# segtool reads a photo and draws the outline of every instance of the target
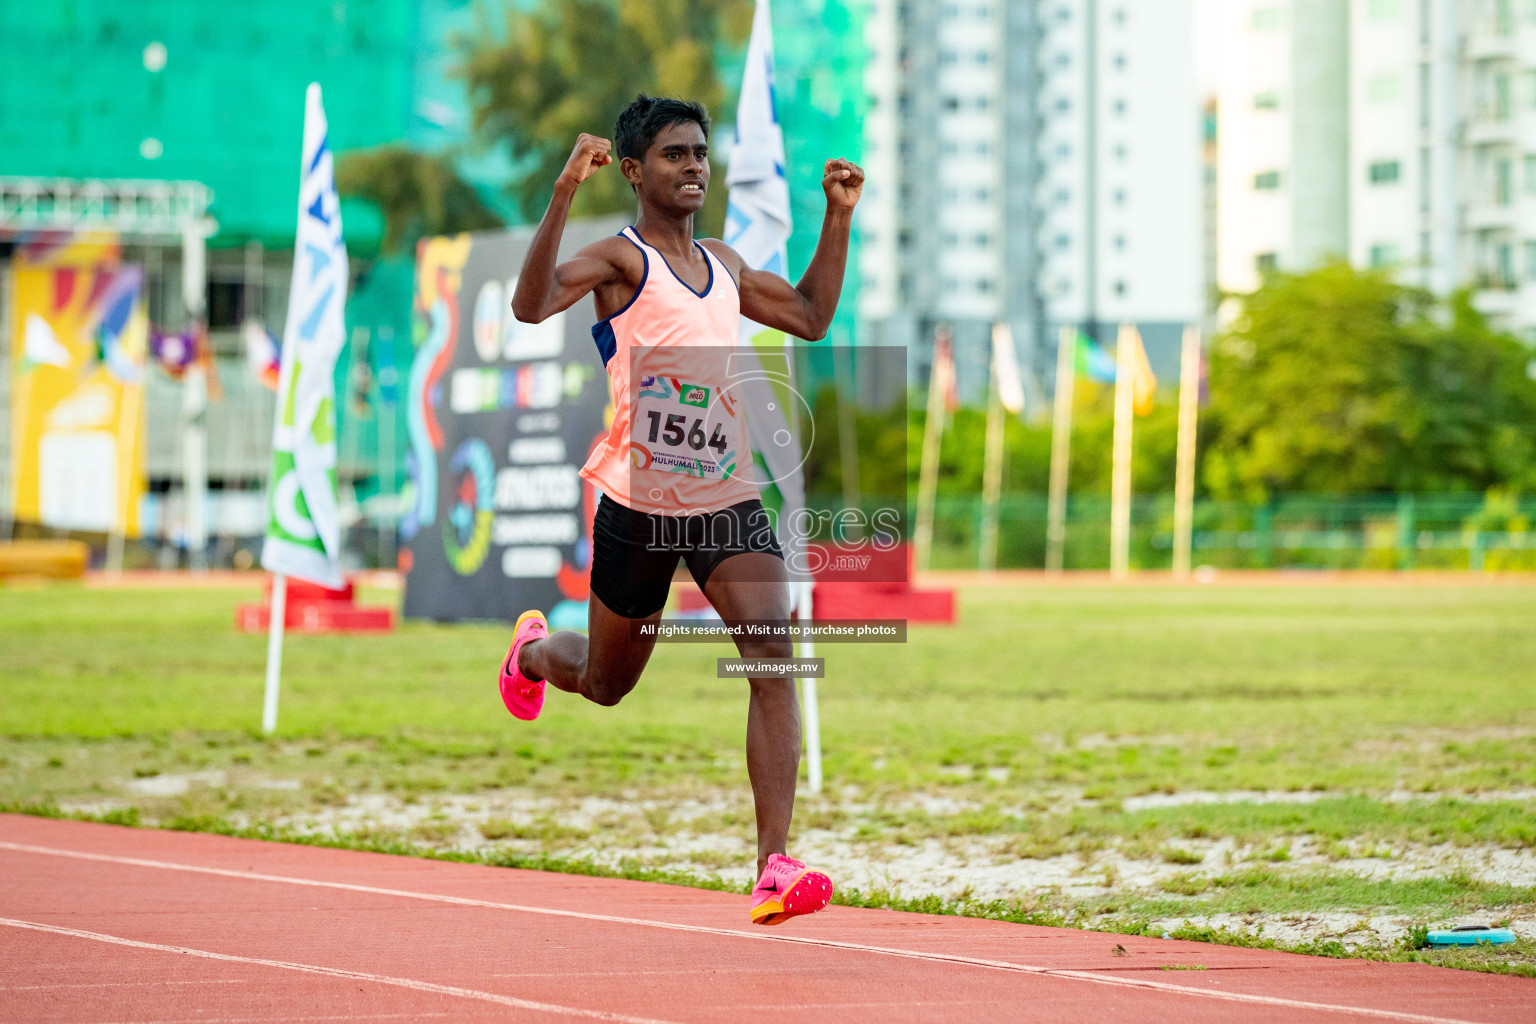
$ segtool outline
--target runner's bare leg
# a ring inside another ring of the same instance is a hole
[[[589,598],[589,625],[587,637],[570,630],[559,631],[544,639],[527,643],[519,653],[519,669],[530,678],[542,678],[557,689],[578,694],[605,707],[615,705],[636,686],[655,645],[653,629],[646,638],[638,635],[640,624],[660,622],[660,611],[644,619],[628,619],[611,610],[593,593]]]
[[[750,688],[746,749],[749,778],[753,789],[757,825],[759,877],[771,853],[785,853],[794,806],[801,745],[800,710],[793,678],[754,678],[749,680]],[[748,620],[788,621],[790,612],[788,581],[783,560],[771,554],[750,551],[727,558],[712,573],[705,588],[706,597],[727,624]],[[792,645],[786,640],[766,640],[738,636],[735,643],[742,658],[790,658]]]

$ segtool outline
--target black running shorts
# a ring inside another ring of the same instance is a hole
[[[719,511],[681,517],[654,515],[630,509],[603,495],[594,517],[591,589],[607,608],[625,618],[644,619],[663,609],[679,557],[683,559],[696,583],[702,590],[716,568],[730,556],[751,552],[769,553],[784,558],[767,513],[758,499],[745,501]]]

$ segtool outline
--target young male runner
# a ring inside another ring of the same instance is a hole
[[[860,198],[864,173],[842,158],[826,161],[823,185],[828,203],[815,255],[798,285],[751,267],[721,240],[694,241],[694,216],[703,206],[710,178],[707,113],[699,103],[640,96],[619,117],[614,128],[621,172],[638,197],[636,224],[556,265],[558,247],[573,197],[583,181],[611,161],[612,142],[581,133],[528,251],[511,303],[518,320],[536,324],[593,292],[599,321],[592,329],[610,377],[614,416],[609,434],[595,448],[581,474],[604,492],[594,518],[588,636],[565,630],[551,635],[540,611],[521,615],[499,677],[503,701],[514,716],[531,721],[541,711],[547,684],[610,707],[636,687],[655,640],[635,626],[659,621],[679,556],[724,622],[789,621],[789,594],[783,558],[752,480],[745,428],[718,391],[728,373],[724,354],[737,345],[740,315],[798,338],[821,340],[833,317],[842,286],[853,209]],[[757,818],[759,876],[749,916],[754,923],[770,925],[826,907],[833,889],[829,877],[785,856],[801,747],[800,711],[791,678],[751,678],[746,758]],[[788,640],[735,637],[742,658],[789,658]],[[689,417],[693,402],[706,403],[715,394],[712,418]]]

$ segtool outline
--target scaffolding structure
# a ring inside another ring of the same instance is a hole
[[[140,180],[82,180],[46,177],[0,176],[0,232],[63,231],[103,230],[137,238],[181,238],[189,228],[203,228],[214,196],[207,186],[197,182]]]

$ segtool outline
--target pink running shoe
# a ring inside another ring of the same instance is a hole
[[[546,682],[542,680],[532,680],[523,675],[518,666],[518,656],[523,645],[531,640],[548,637],[548,627],[544,615],[535,609],[522,613],[516,622],[512,644],[500,671],[499,688],[505,706],[514,717],[527,721],[535,720],[541,712],[545,700]]]
[[[780,854],[772,854],[753,892],[750,919],[754,924],[777,925],[792,917],[820,911],[828,905],[833,893],[833,884],[826,874],[808,869],[804,863]]]

